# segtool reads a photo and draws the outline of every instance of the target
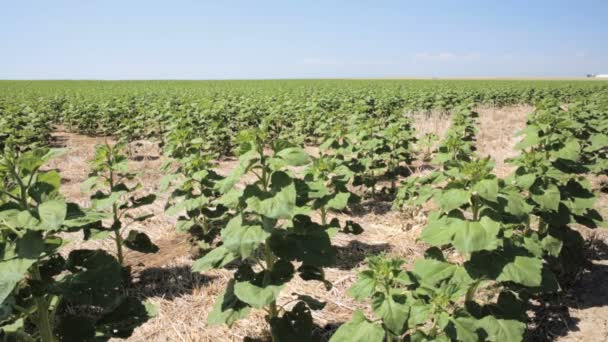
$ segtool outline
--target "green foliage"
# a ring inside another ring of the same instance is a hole
[[[381,120],[379,125],[378,119],[368,119],[353,127],[348,137],[349,144],[354,147],[352,168],[358,170],[355,185],[361,184],[371,189],[371,195],[375,198],[376,190],[376,184],[381,177],[386,176],[394,180],[398,173],[401,164],[406,165],[412,161],[412,145],[415,140],[409,120],[405,117],[395,116],[388,120]],[[394,181],[392,187],[396,187]]]
[[[358,197],[349,191],[347,185],[351,183],[354,176],[354,173],[343,160],[335,156],[327,154],[322,154],[319,158],[315,158],[312,162],[306,169],[304,179],[309,190],[308,195],[312,201],[312,209],[320,211],[322,225],[328,224],[328,211],[343,211],[349,204],[358,200]]]
[[[397,208],[409,205],[419,206],[429,201],[435,202],[439,210],[431,214],[420,238],[433,247],[426,259],[417,261],[413,272],[419,281],[433,284],[431,292],[449,298],[448,302],[459,303],[463,294],[465,306],[446,313],[439,326],[448,340],[521,340],[525,327],[525,310],[527,298],[539,294],[559,291],[557,280],[566,280],[579,269],[584,260],[582,238],[569,224],[578,223],[593,228],[602,224],[602,218],[593,207],[595,199],[591,186],[583,177],[602,157],[583,157],[583,145],[588,144],[579,139],[586,136],[583,125],[574,118],[581,115],[578,110],[566,111],[552,100],[539,104],[522,133],[524,137],[517,146],[522,153],[511,161],[517,168],[513,174],[505,179],[497,178],[492,172],[493,164],[489,158],[480,158],[474,154],[474,115],[467,115],[465,110],[454,113],[453,123],[433,162],[441,164],[441,169],[419,178],[405,180],[394,203]],[[452,247],[464,260],[463,264],[453,264],[446,261],[438,248]],[[437,331],[410,331],[411,339],[438,339]],[[458,281],[452,286],[445,287],[439,281],[450,276],[457,276]],[[491,308],[503,305],[514,310],[504,314]],[[484,286],[484,297],[478,296],[480,284]],[[484,302],[483,297],[493,299]]]
[[[406,272],[403,261],[372,256],[349,292],[355,299],[371,303],[370,318],[359,311],[336,331],[331,340],[490,341],[519,341],[525,332],[526,308],[531,298],[559,291],[584,262],[583,240],[572,224],[595,228],[605,224],[593,206],[596,197],[586,175],[607,175],[608,138],[606,85],[600,82],[436,81],[305,81],[147,82],[46,82],[40,83],[0,82],[0,148],[9,147],[2,157],[0,273],[0,337],[10,340],[88,340],[126,337],[154,311],[136,299],[124,296],[126,280],[122,275],[123,247],[149,253],[157,249],[145,233],[127,228],[150,217],[135,210],[155,201],[153,195],[138,197],[139,187],[123,153],[128,144],[140,139],[155,140],[169,159],[160,191],[172,190],[165,212],[178,217],[177,230],[192,234],[203,256],[194,262],[194,272],[229,266],[236,271],[208,316],[211,324],[232,324],[255,310],[264,310],[273,341],[310,340],[313,327],[312,311],[323,309],[323,304],[301,293],[287,299],[284,289],[295,276],[329,287],[323,269],[335,263],[335,251],[329,239],[338,232],[359,233],[362,228],[353,222],[341,222],[330,213],[344,211],[358,199],[356,185],[362,185],[376,198],[380,182],[391,181],[391,196],[400,180],[393,207],[414,210],[432,201],[435,206],[419,239],[432,247]],[[57,172],[39,170],[56,152],[37,148],[50,141],[54,123],[76,132],[94,135],[114,135],[122,144],[98,147],[90,178],[82,186],[90,194],[93,208],[86,210],[64,200],[57,191],[61,181]],[[492,160],[475,154],[476,105],[536,104],[518,146],[521,154],[510,161],[517,170],[506,179],[494,176]],[[435,150],[437,136],[427,134],[417,141],[409,112],[451,113],[452,125]],[[63,234],[83,231],[86,239],[111,237],[116,243],[118,260],[103,251],[73,250],[67,257],[59,255]],[[432,170],[420,177],[408,177],[415,151]],[[225,177],[216,172],[216,160],[237,155],[238,165]],[[300,146],[321,144],[319,156],[312,159]]]
[[[535,243],[553,247],[552,256],[558,259],[551,259],[552,268],[565,280],[578,271],[584,259],[580,234],[571,228],[571,224],[581,224],[590,228],[595,228],[604,225],[601,215],[594,209],[596,197],[590,184],[585,176],[602,163],[601,151],[598,156],[585,155],[584,148],[589,142],[578,138],[588,138],[592,133],[580,122],[575,119],[581,115],[576,109],[572,112],[563,110],[555,101],[547,101],[538,105],[537,110],[530,115],[527,127],[520,133],[524,137],[517,147],[521,150],[521,154],[510,162],[518,168],[509,181],[518,189],[526,195],[526,205],[530,213],[537,218],[535,233]]]
[[[53,119],[49,113],[40,112],[29,106],[21,104],[10,104],[4,107],[0,100],[0,151],[7,149],[22,151],[44,146],[50,139],[50,132],[51,128],[49,122]]]
[[[467,161],[475,149],[476,120],[479,114],[471,110],[473,103],[465,103],[454,109],[452,116],[452,124],[446,134],[440,145],[433,161],[434,163],[439,164],[464,160]],[[447,165],[443,167],[449,167]]]
[[[41,167],[52,158],[63,152],[59,150],[34,149],[24,153],[6,150],[0,158],[0,237],[0,304],[0,336],[8,340],[51,342],[61,340],[85,340],[94,338],[105,340],[114,337],[122,338],[130,336],[134,328],[148,319],[148,313],[144,305],[133,298],[125,296],[122,290],[124,283],[120,266],[115,258],[103,251],[73,250],[66,259],[58,252],[65,243],[62,237],[63,233],[79,232],[107,216],[94,211],[81,208],[75,204],[66,202],[59,192],[60,176],[56,171],[41,171]],[[75,317],[74,310],[80,313]]]
[[[166,214],[173,216],[179,215],[176,225],[178,232],[191,234],[196,249],[203,252],[212,247],[215,239],[225,221],[227,208],[216,203],[221,193],[215,189],[216,184],[224,178],[213,170],[215,164],[214,160],[216,155],[205,150],[202,139],[192,139],[188,145],[184,144],[180,151],[174,151],[173,159],[178,165],[177,170],[166,175],[161,182],[161,191],[165,191],[173,185],[173,190],[166,206]],[[170,161],[163,168],[169,173],[174,163]]]
[[[449,341],[453,340],[464,341],[495,340],[520,341],[526,324],[511,318],[521,316],[519,301],[512,291],[499,292],[497,301],[480,306],[480,302],[472,301],[471,293],[481,284],[469,276],[465,267],[452,264],[445,261],[439,250],[429,251],[433,258],[418,259],[412,272],[402,270],[403,260],[386,258],[382,256],[368,258],[369,268],[361,272],[348,292],[357,300],[370,300],[375,319],[369,320],[360,312],[356,312],[351,320],[340,327],[332,337],[331,342],[350,341],[353,336],[364,336],[371,341],[400,341],[404,339],[430,341],[442,340]]]
[[[416,147],[421,156],[422,161],[427,162],[431,161],[432,150],[435,143],[439,140],[439,136],[434,133],[426,133],[417,143]]]
[[[193,270],[199,272],[238,261],[238,269],[226,290],[216,301],[216,305],[209,316],[209,324],[231,324],[247,315],[251,309],[262,309],[266,312],[273,340],[280,341],[295,338],[299,340],[310,340],[312,332],[312,317],[309,310],[320,309],[308,301],[298,299],[291,310],[276,303],[283,288],[297,273],[302,279],[326,282],[323,276],[323,268],[334,263],[335,253],[330,241],[330,225],[314,223],[307,214],[321,203],[322,207],[332,208],[317,194],[323,189],[313,188],[317,177],[326,177],[320,163],[329,160],[319,160],[308,169],[309,182],[297,177],[293,169],[310,164],[310,158],[304,150],[280,140],[272,141],[268,132],[263,130],[251,130],[240,133],[238,140],[239,165],[227,176],[214,184],[216,189],[224,194],[218,202],[230,209],[232,218],[221,231],[221,244],[194,263]],[[250,175],[256,180],[247,182],[243,187],[237,186],[241,179]]]
[[[141,213],[134,214],[134,210],[153,203],[157,197],[152,194],[139,197],[138,192],[142,185],[138,183],[133,184],[137,174],[129,172],[128,159],[123,153],[125,149],[125,144],[111,145],[107,143],[96,147],[95,156],[91,163],[91,172],[88,179],[81,186],[82,191],[91,194],[92,209],[108,215],[110,219],[106,220],[107,224],[101,221],[86,228],[85,232],[87,239],[102,239],[109,238],[114,241],[116,248],[116,254],[120,264],[124,265],[124,256],[123,247],[142,253],[157,253],[158,248],[145,233],[134,229],[129,229],[135,222],[142,222],[150,218],[151,214]]]

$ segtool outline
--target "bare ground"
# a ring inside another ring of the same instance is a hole
[[[525,128],[527,115],[534,110],[532,106],[520,105],[495,110],[496,108],[484,106],[476,108],[479,115],[479,126],[476,145],[481,156],[491,156],[496,162],[495,172],[498,177],[503,177],[513,172],[513,167],[504,162],[507,159],[517,156],[518,152],[514,148],[515,145],[521,138],[514,134]]]
[[[206,320],[217,296],[231,277],[230,270],[215,270],[202,275],[190,273],[191,261],[186,237],[175,233],[173,218],[164,216],[163,209],[168,194],[160,194],[157,202],[141,210],[154,213],[155,217],[141,224],[136,228],[146,231],[160,248],[159,253],[147,255],[131,252],[126,255],[127,262],[133,266],[136,282],[132,292],[160,306],[158,315],[137,329],[128,341],[242,341],[245,337],[266,338],[264,317],[259,311],[229,328],[222,326],[207,326]],[[308,294],[328,303],[323,310],[313,313],[317,328],[316,335],[323,339],[331,334],[339,324],[348,320],[355,309],[367,309],[368,305],[358,303],[348,296],[347,290],[355,280],[357,270],[363,266],[366,255],[383,253],[404,258],[410,261],[423,254],[426,246],[416,241],[426,220],[426,211],[408,214],[392,210],[389,202],[365,201],[349,212],[334,215],[341,220],[349,219],[361,224],[365,231],[359,236],[339,235],[333,240],[338,247],[338,262],[335,267],[327,269],[326,277],[334,286],[328,292],[320,282],[306,282],[294,279],[284,291],[279,304],[288,302],[298,294]],[[608,341],[608,264],[603,247],[608,245],[608,231],[586,232],[585,236],[592,242],[595,259],[593,269],[583,274],[559,311],[550,315],[544,339],[564,341]],[[492,156],[496,161],[498,175],[503,176],[512,170],[503,160],[514,155],[513,147],[517,140],[513,134],[525,126],[526,116],[533,108],[519,106],[506,108],[479,107],[480,125],[477,145],[480,153]],[[80,192],[80,183],[87,178],[88,162],[93,156],[95,145],[104,142],[106,138],[87,137],[59,130],[54,133],[55,145],[69,148],[67,154],[53,161],[50,167],[58,169],[64,178],[62,190],[66,197],[85,206],[89,204],[87,195]],[[131,169],[139,173],[143,193],[156,192],[162,173],[160,169],[162,159],[157,148],[148,142],[132,144],[134,158],[130,162]],[[449,117],[416,115],[414,125],[419,134],[434,132],[442,136],[449,124]],[[90,247],[112,249],[112,245],[102,242],[73,243],[69,248]],[[235,166],[235,160],[222,160],[219,167],[222,174]],[[598,202],[605,216],[608,205],[608,197],[604,193]]]

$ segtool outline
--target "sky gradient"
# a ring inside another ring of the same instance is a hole
[[[11,0],[3,2],[0,12],[0,79],[208,79],[420,77],[574,77],[592,73],[608,73],[608,1],[513,0],[507,1],[319,1],[315,0],[301,1],[182,1],[129,0],[117,1],[46,1]]]

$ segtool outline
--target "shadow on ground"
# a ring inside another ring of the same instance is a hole
[[[178,298],[184,295],[191,294],[194,289],[199,288],[217,278],[203,275],[198,273],[193,273],[190,266],[177,266],[175,267],[159,267],[147,268],[138,273],[134,280],[133,288],[143,297],[161,297],[168,300]]]
[[[64,136],[53,136],[49,142],[49,146],[55,148],[62,148],[67,146],[67,142],[69,141],[68,137]]]
[[[341,246],[337,247],[336,260],[336,267],[341,270],[349,270],[357,267],[364,261],[366,257],[373,255],[377,255],[390,250],[390,245],[386,243],[372,245],[356,240],[352,240],[345,246]]]
[[[366,200],[361,203],[354,205],[350,208],[350,214],[354,217],[362,217],[370,214],[379,215],[383,215],[389,213],[392,209],[392,202],[375,200]]]
[[[154,161],[160,159],[160,156],[156,155],[137,155],[130,158],[131,160],[139,162],[146,161]]]
[[[608,246],[603,240],[592,240],[587,247],[587,254],[592,260],[589,266],[581,272],[577,280],[573,285],[562,293],[532,306],[533,315],[531,324],[526,336],[527,341],[537,341],[541,342],[554,341],[560,337],[567,337],[570,333],[579,331],[579,325],[582,316],[585,320],[592,319],[602,320],[606,317],[597,317],[593,308],[600,308],[608,305]],[[581,310],[592,309],[587,313],[581,312]],[[578,317],[573,317],[574,311]]]

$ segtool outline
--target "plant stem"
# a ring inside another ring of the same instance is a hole
[[[327,224],[327,211],[325,207],[323,205],[320,209],[321,218],[321,222],[323,226],[326,226]]]
[[[116,229],[115,231],[114,229],[115,236],[115,240],[117,251],[117,258],[120,265],[123,266],[124,257],[123,254],[123,250],[122,246],[123,244],[123,240],[120,231],[120,229]]]
[[[274,265],[275,261],[275,257],[272,252],[269,245],[267,240],[264,246],[264,255],[266,264],[266,268],[263,281],[264,286],[270,285],[271,279],[271,275]],[[272,301],[268,307],[268,323],[272,319],[278,317],[278,310],[277,306],[276,301]],[[271,337],[273,342],[278,342],[278,337],[273,333],[271,328]]]
[[[56,341],[55,337],[53,333],[53,326],[49,314],[49,304],[43,295],[39,297],[35,297],[34,300],[36,305],[38,322],[37,321],[37,326],[40,334],[41,342],[54,342]],[[34,280],[40,281],[42,280],[38,266],[39,265],[34,265],[32,269],[31,275]]]
[[[473,220],[474,221],[478,221],[479,219],[479,204],[478,195],[473,195],[472,199],[471,200],[472,204]]]
[[[121,223],[119,217],[118,211],[118,207],[115,202],[112,206],[113,221],[111,226],[114,231],[115,235],[115,241],[117,254],[117,258],[120,265],[123,266],[124,257],[123,254],[123,239],[121,235]],[[109,177],[110,195],[113,193],[116,185],[114,183],[115,179],[114,171],[112,168],[114,157],[112,151],[108,156],[107,161],[109,168]]]
[[[14,179],[17,183],[19,187],[20,193],[20,201],[22,206],[27,210],[29,210],[27,195],[27,188],[20,177],[17,168],[18,167],[14,165],[10,165],[12,166],[9,170],[11,173]]]
[[[271,281],[271,275],[274,265],[275,261],[275,257],[272,252],[270,248],[268,243],[265,243],[264,250],[265,261],[266,265],[266,269],[263,282],[264,282],[264,285],[269,285]],[[269,304],[269,314],[270,318],[275,318],[278,314],[278,309],[277,311],[276,300]]]
[[[372,190],[372,199],[375,199],[376,195],[375,197],[375,188],[376,182],[375,184],[374,173],[372,169],[371,174]]]
[[[210,229],[209,225],[210,226],[206,216],[203,213],[201,221],[202,220],[201,224],[203,229],[203,231],[205,235],[209,234]],[[201,211],[202,213],[202,210]]]

